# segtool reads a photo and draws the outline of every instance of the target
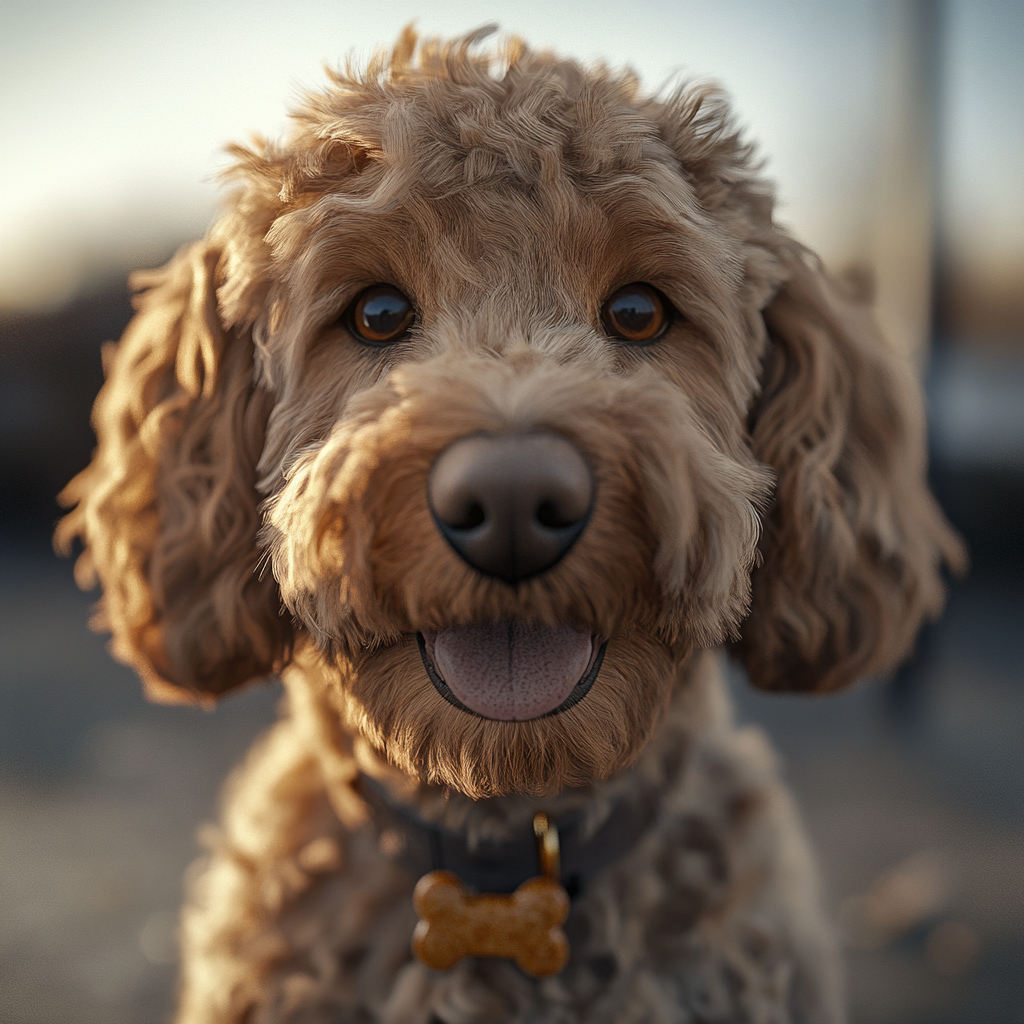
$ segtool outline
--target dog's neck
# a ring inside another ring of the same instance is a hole
[[[346,731],[338,710],[339,686],[335,672],[310,645],[299,648],[291,665],[283,672],[291,715],[320,764],[327,795],[338,816],[350,829],[362,826],[383,802],[424,826],[464,836],[468,848],[513,842],[530,832],[535,814],[543,811],[552,821],[574,821],[583,837],[595,836],[624,803],[654,792],[664,801],[682,783],[695,736],[707,736],[731,725],[731,714],[715,652],[697,652],[684,663],[664,715],[634,764],[608,779],[545,796],[509,795],[478,800],[410,776],[389,764],[384,753],[373,748],[363,737]],[[368,778],[374,793],[368,800],[363,779]]]

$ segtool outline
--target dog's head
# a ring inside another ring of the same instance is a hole
[[[826,691],[895,663],[943,598],[939,569],[963,557],[925,487],[920,399],[911,375],[881,341],[867,312],[841,300],[806,251],[772,221],[772,198],[717,93],[690,89],[662,101],[643,97],[633,75],[588,69],[511,43],[502,57],[475,55],[469,40],[419,46],[408,32],[392,54],[306,98],[285,144],[236,148],[238,190],[207,239],[136,281],[138,314],[108,361],[108,381],[96,405],[97,456],[66,492],[76,508],[60,526],[58,540],[85,539],[79,579],[100,578],[115,653],[137,667],[156,698],[209,697],[282,667],[296,643],[317,645],[334,669],[340,712],[403,769],[471,793],[537,792],[608,776],[635,757],[665,704],[681,663],[694,647],[732,641],[758,687]]]

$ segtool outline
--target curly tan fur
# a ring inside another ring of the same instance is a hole
[[[165,269],[136,277],[138,314],[107,361],[108,379],[94,410],[99,444],[93,463],[68,486],[58,544],[84,540],[78,580],[104,586],[100,621],[156,699],[205,701],[252,679],[283,671],[289,709],[230,786],[224,822],[186,914],[182,1024],[236,1021],[840,1021],[836,962],[798,822],[757,734],[733,729],[710,647],[729,642],[760,688],[828,691],[895,664],[943,599],[941,566],[960,567],[964,555],[925,487],[921,405],[914,379],[878,335],[868,311],[845,301],[809,254],[772,220],[772,194],[715,90],[689,87],[664,100],[642,96],[635,77],[532,52],[514,39],[500,53],[478,53],[476,37],[418,44],[410,31],[361,73],[348,69],[300,105],[285,143],[234,147],[236,191],[206,240],[182,250]],[[616,799],[647,780],[664,792],[657,825],[573,903],[573,959],[559,978],[531,982],[505,961],[468,961],[440,975],[410,962],[412,880],[381,856],[355,781],[364,771],[428,819],[475,834],[507,834],[536,812],[586,808],[597,828]],[[479,574],[458,558],[431,521],[426,481],[436,455],[467,434],[543,429],[568,437],[593,465],[598,498],[585,533],[556,567],[515,587]],[[425,674],[414,638],[418,630],[501,620],[572,624],[608,639],[604,665],[588,697],[556,716],[509,722],[471,716],[445,702]],[[615,288],[640,280],[657,287],[680,313],[666,336],[637,348],[606,337],[598,311]],[[418,308],[409,340],[382,350],[358,345],[338,317],[360,291],[381,281],[401,288]]]

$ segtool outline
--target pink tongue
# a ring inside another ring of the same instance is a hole
[[[586,670],[592,655],[592,633],[567,626],[551,627],[543,625],[505,622],[491,625],[452,626],[440,632],[424,631],[427,648],[437,670],[453,693],[467,708],[487,718],[510,721],[536,718],[557,708],[569,695]]]

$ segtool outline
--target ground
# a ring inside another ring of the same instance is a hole
[[[779,750],[822,862],[830,910],[845,929],[853,1024],[1009,1024],[1024,1021],[1024,774],[1021,769],[1024,675],[1024,588],[1019,573],[997,571],[977,574],[955,591],[948,615],[932,634],[918,671],[896,687],[871,684],[831,699],[784,698],[752,694],[742,678],[733,680],[740,717],[764,725]],[[111,661],[103,642],[85,626],[91,597],[75,590],[68,564],[52,558],[41,536],[8,533],[0,550],[0,983],[0,1024],[154,1024],[167,1020],[173,1004],[175,915],[188,865],[198,855],[197,832],[215,813],[219,783],[258,732],[272,722],[279,689],[271,684],[228,699],[214,713],[147,705],[132,673]]]

